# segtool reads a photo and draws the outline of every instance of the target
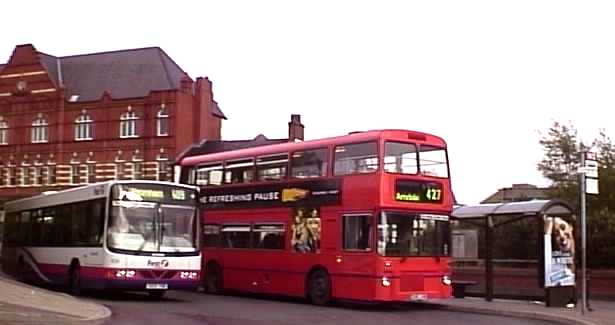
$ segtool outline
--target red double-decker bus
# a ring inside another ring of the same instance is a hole
[[[450,244],[449,219],[453,204],[446,145],[444,139],[425,133],[403,130],[377,130],[302,142],[292,142],[183,158],[180,162],[181,167],[180,182],[201,186],[202,222],[203,284],[207,292],[216,293],[229,289],[259,293],[305,296],[315,304],[326,304],[332,299],[372,301],[407,301],[451,297],[449,260]]]

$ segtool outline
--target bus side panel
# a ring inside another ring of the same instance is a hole
[[[376,293],[375,286],[378,280],[372,275],[346,274],[340,273],[342,274],[335,274],[332,279],[332,296],[337,298],[366,301],[374,300],[375,294]]]
[[[59,247],[27,247],[22,249],[19,253],[27,265],[34,273],[34,275],[44,282],[63,285],[67,283],[70,265],[73,260],[77,260],[79,263],[82,282],[85,286],[92,280],[98,278],[100,272],[95,272],[93,277],[90,277],[92,267],[88,261],[88,256],[94,256],[101,255],[104,250],[100,247],[77,248]]]
[[[371,252],[355,253],[344,252],[336,258],[336,262],[341,261],[330,270],[332,274],[333,289],[332,293],[334,297],[361,300],[372,300],[375,294],[375,286],[377,279],[374,263],[376,258]]]
[[[258,254],[258,258],[254,258],[255,274],[255,279],[257,286],[255,289],[259,292],[271,294],[286,294],[296,296],[303,296],[304,289],[303,286],[305,270],[296,267],[294,260],[297,259],[287,250],[282,251],[274,250],[261,250],[255,254]]]
[[[372,174],[363,174],[349,175],[344,177],[342,185],[342,206],[348,208],[355,210],[373,210],[375,206],[378,206],[380,201],[380,182],[381,178],[379,174],[374,173]]]

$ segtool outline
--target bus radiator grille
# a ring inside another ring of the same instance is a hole
[[[141,270],[143,271],[139,271],[140,276],[145,279],[170,279],[174,277],[177,273],[177,271],[171,271],[161,270],[163,271],[155,270]]]

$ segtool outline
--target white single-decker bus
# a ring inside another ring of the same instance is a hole
[[[167,289],[180,289],[195,290],[199,284],[201,261],[199,246],[199,229],[197,189],[191,186],[159,181],[132,180],[128,181],[109,181],[13,201],[5,204],[4,246],[2,250],[2,266],[5,271],[27,281],[66,286],[72,294],[79,295],[83,289],[111,289],[148,291],[152,297],[161,297]]]

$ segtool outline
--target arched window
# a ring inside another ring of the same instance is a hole
[[[31,135],[31,143],[44,143],[48,142],[48,121],[39,114],[39,116],[34,120],[32,124]]]
[[[8,124],[1,116],[0,118],[0,145],[4,145],[8,144],[8,135],[9,129]]]
[[[157,136],[167,136],[169,131],[168,120],[169,116],[165,106],[166,105],[162,104],[157,114]]]
[[[138,118],[135,112],[129,107],[127,112],[121,114],[120,119],[120,138],[133,137],[137,137],[136,122]]]
[[[75,126],[74,130],[75,134],[75,140],[93,140],[92,131],[92,127],[93,121],[90,116],[84,110],[81,115],[78,116],[75,120]]]

